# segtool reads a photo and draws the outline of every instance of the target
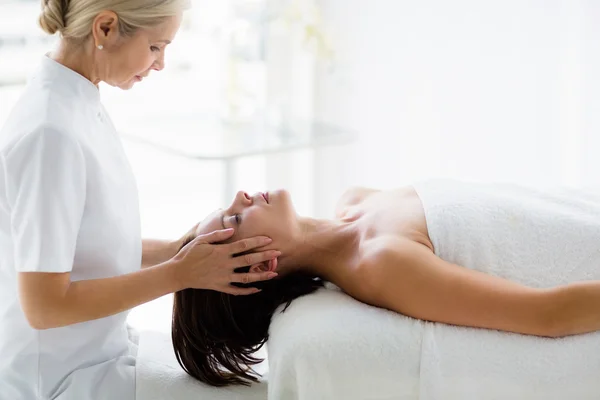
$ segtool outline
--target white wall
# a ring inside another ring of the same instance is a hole
[[[388,188],[429,176],[448,176],[479,180],[504,180],[526,183],[581,185],[596,184],[600,179],[600,170],[595,155],[600,147],[600,69],[600,2],[565,0],[509,1],[443,0],[419,1],[380,0],[320,0],[337,54],[335,74],[321,73],[317,84],[316,107],[319,118],[355,128],[361,133],[351,161],[355,171],[347,176],[346,185],[360,184]]]

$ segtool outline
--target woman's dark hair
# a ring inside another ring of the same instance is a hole
[[[323,282],[315,277],[300,273],[293,273],[277,279],[246,284],[232,284],[241,287],[255,287],[263,290],[257,294],[237,296],[211,290],[195,289],[185,289],[174,293],[172,328],[172,339],[176,357],[182,368],[190,375],[198,380],[213,386],[242,385],[248,386],[253,382],[257,382],[260,375],[251,368],[264,360],[253,356],[267,341],[269,325],[274,312],[281,305],[285,303],[284,312],[294,299],[313,292],[323,286]],[[248,272],[250,267],[237,268],[235,272]]]

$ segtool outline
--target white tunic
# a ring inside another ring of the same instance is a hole
[[[45,56],[0,133],[0,400],[62,399],[84,400],[106,399],[133,400],[135,396],[135,359],[126,324],[127,312],[55,329],[37,330],[30,327],[20,306],[17,283],[17,273],[30,271],[59,273],[70,272],[72,281],[105,278],[133,272],[141,268],[141,246],[139,208],[136,184],[119,138],[101,103],[98,88],[79,74]]]

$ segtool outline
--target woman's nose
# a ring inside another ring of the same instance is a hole
[[[156,60],[152,66],[152,69],[158,71],[160,71],[164,69],[164,64],[165,66],[164,60],[164,56],[163,56]]]
[[[242,205],[248,205],[252,203],[251,197],[249,196],[247,192],[243,191],[239,191],[236,196],[235,202]]]

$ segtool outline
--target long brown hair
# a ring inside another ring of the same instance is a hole
[[[299,273],[294,273],[277,279],[247,284],[233,284],[242,287],[256,287],[262,289],[260,293],[244,296],[236,296],[216,291],[199,289],[185,289],[174,293],[172,328],[172,339],[176,357],[180,365],[189,375],[212,386],[247,385],[258,381],[260,375],[251,368],[264,360],[253,356],[268,340],[268,329],[273,314],[280,305],[285,304],[282,312],[286,310],[292,301],[300,296],[311,293],[324,285],[319,278]],[[236,269],[236,272],[248,272],[249,266]]]

